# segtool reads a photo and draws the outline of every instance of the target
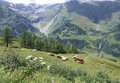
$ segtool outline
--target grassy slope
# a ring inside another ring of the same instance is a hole
[[[44,52],[38,52],[40,51],[34,52],[30,51],[32,50],[25,49],[21,51],[21,55],[30,55],[32,54],[34,56],[40,56],[44,57],[45,62],[49,65],[52,63],[62,63],[72,67],[74,69],[76,69],[81,68],[79,69],[84,70],[93,75],[100,71],[101,71],[105,72],[110,70],[113,72],[109,73],[108,74],[113,78],[119,78],[120,80],[120,73],[118,73],[118,72],[120,68],[120,64],[118,63],[113,62],[105,59],[99,58],[92,56],[87,56],[89,57],[85,60],[85,64],[79,64],[75,62],[74,61],[72,56],[76,55],[74,54],[58,54],[62,56],[66,56],[70,59],[67,61],[62,61],[60,60],[56,57],[57,55],[54,57],[48,56],[48,54]],[[86,56],[87,55],[79,54],[79,58],[80,58],[84,59]]]
[[[37,52],[32,52],[32,49],[27,49],[23,48],[20,53],[21,56],[25,56],[32,55],[36,57],[36,56],[38,57],[40,56],[44,58],[43,62],[44,61],[48,64],[46,65],[51,65],[53,63],[62,63],[67,65],[71,67],[76,70],[79,69],[83,70],[88,72],[89,74],[94,75],[98,72],[100,71],[103,72],[112,71],[107,74],[114,79],[116,78],[120,79],[119,75],[120,76],[119,68],[120,70],[120,63],[111,61],[106,59],[100,58],[93,56],[89,56],[87,57],[89,58],[85,59],[85,63],[83,64],[79,64],[75,62],[72,56],[76,55],[74,54],[57,54],[61,56],[66,56],[70,59],[67,61],[62,61],[56,57],[58,55],[56,55],[53,57],[49,56],[48,53],[44,52],[36,51]],[[82,59],[84,59],[86,56],[87,55],[81,54],[80,53],[78,57]],[[4,50],[4,47],[0,47],[0,53],[1,55],[3,48]],[[38,73],[37,75],[39,75]],[[41,76],[41,73],[40,74]],[[36,77],[36,74],[35,75]]]
[[[75,54],[56,54],[56,55],[52,57],[53,56],[49,56],[47,52],[35,51],[37,52],[32,52],[32,49],[30,49],[22,48],[20,51],[20,55],[25,57],[29,55],[33,55],[35,57],[42,57],[44,58],[43,61],[46,62],[47,65],[51,65],[53,63],[62,63],[66,65],[71,67],[76,70],[79,69],[80,69],[87,72],[92,75],[94,75],[99,72],[102,71],[100,72],[104,72],[111,71],[107,73],[111,78],[116,79],[116,78],[120,79],[120,71],[119,73],[120,67],[120,62],[114,62],[109,60],[93,56],[91,56],[97,54],[94,51],[90,53],[86,53],[88,54],[88,57],[86,60],[85,57],[87,57],[85,54],[77,54],[79,55],[78,57],[82,59],[85,59],[85,63],[83,64],[79,64],[75,62],[72,56],[75,56]],[[36,80],[36,82],[41,81],[41,83],[46,81],[47,83],[51,81],[53,77],[56,82],[56,83],[60,83],[60,82],[64,83],[68,83],[67,80],[66,80],[62,77],[55,75],[50,74],[48,70],[45,71],[47,72],[38,72],[38,71],[33,74],[32,77],[28,77],[23,80],[24,81],[30,82]],[[0,69],[0,75],[1,73],[0,77],[5,78],[3,79],[7,78],[8,74],[10,74],[10,76],[14,76],[14,74],[17,74],[15,73],[5,73],[1,67]],[[58,55],[62,56],[66,56],[70,59],[67,61],[62,61],[56,57]],[[19,41],[18,40],[14,40],[13,44],[9,46],[12,47],[17,47],[15,46],[20,47]],[[0,55],[2,55],[3,50],[5,47],[0,45]],[[118,59],[120,61],[120,59],[118,58],[112,57],[108,57],[111,58]],[[108,55],[104,53],[104,55],[107,57],[111,55]],[[2,41],[0,37],[0,44],[2,44]],[[18,48],[14,48],[12,49],[19,50]],[[20,72],[16,70],[15,72]],[[20,76],[19,74],[18,76]],[[9,77],[11,78],[13,77],[11,77]],[[59,77],[59,81],[58,79]],[[62,82],[63,81],[65,82]]]

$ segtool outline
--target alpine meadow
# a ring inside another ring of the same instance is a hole
[[[120,83],[120,1],[118,0],[62,0],[48,2],[47,0],[44,3],[40,0],[24,0],[27,2],[20,2],[16,0],[0,0],[0,83]]]

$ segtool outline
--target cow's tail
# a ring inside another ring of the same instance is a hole
[[[88,58],[88,56],[84,58],[84,60]]]

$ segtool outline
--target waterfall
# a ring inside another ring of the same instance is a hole
[[[103,47],[102,49],[102,40],[101,40],[98,46],[98,51],[96,56],[99,56],[102,51]],[[99,24],[96,24],[96,31],[98,31],[100,27],[99,28]],[[96,34],[97,34],[97,33],[96,32]]]
[[[99,24],[98,25],[97,23],[96,28],[97,26],[96,31],[100,30],[99,29]]]
[[[43,32],[47,37],[49,32],[50,27],[53,23],[57,16],[57,14],[49,23],[42,28],[41,27],[40,32]]]
[[[102,41],[101,41],[99,45],[99,49],[101,49]]]

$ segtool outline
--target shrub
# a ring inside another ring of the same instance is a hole
[[[109,77],[108,77],[107,73],[101,72],[97,73],[96,76],[92,76],[87,73],[87,72],[79,70],[81,69],[76,70],[78,71],[72,70],[73,69],[63,64],[52,64],[50,67],[50,72],[54,74],[58,74],[58,75],[62,76],[73,83],[75,82],[76,83],[82,83],[80,82],[87,83],[120,83],[120,81],[118,80],[113,80]]]
[[[108,77],[107,73],[101,72],[100,72],[96,74],[95,81],[97,82],[104,83],[102,82],[110,83],[113,81]]]
[[[87,73],[85,71],[81,71],[79,68],[77,72],[78,76],[85,76],[83,77],[87,76]]]
[[[11,48],[9,50],[8,48],[8,52],[7,50],[1,57],[0,55],[0,63],[5,66],[6,69],[9,69],[13,71],[13,70],[18,69],[18,67],[22,66],[26,66],[26,61],[23,59],[24,58],[19,56],[19,52],[15,51]]]
[[[78,68],[77,74],[79,78],[80,81],[85,81],[87,83],[94,83],[94,77],[89,75],[87,72],[83,71],[82,71],[79,69]]]
[[[50,72],[54,74],[58,74],[58,75],[62,76],[68,80],[72,81],[72,82],[76,81],[73,79],[77,76],[77,72],[73,70],[69,67],[65,65],[61,64],[52,64],[50,67]]]
[[[31,74],[34,72],[44,68],[45,66],[46,68],[46,65],[42,65],[40,61],[38,60],[34,60],[32,61],[28,61],[27,64],[26,68],[24,68],[24,72],[26,75],[30,75]]]

